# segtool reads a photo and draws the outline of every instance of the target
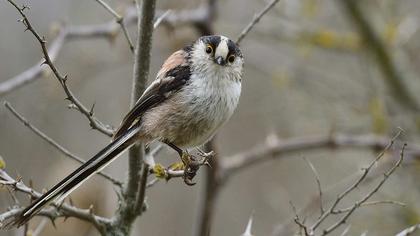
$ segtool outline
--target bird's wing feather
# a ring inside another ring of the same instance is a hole
[[[158,73],[156,78],[143,93],[134,106],[124,118],[120,126],[114,134],[114,139],[120,136],[130,128],[134,124],[138,121],[145,112],[166,100],[174,92],[179,90],[188,80],[190,76],[190,69],[187,58],[187,52],[184,50],[179,50],[171,55],[164,63]]]

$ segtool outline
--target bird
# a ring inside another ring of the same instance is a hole
[[[200,146],[213,137],[216,132],[233,114],[238,104],[241,92],[241,84],[243,72],[244,58],[238,45],[227,37],[220,35],[209,35],[200,37],[194,42],[175,52],[166,59],[152,83],[148,86],[132,108],[123,119],[119,127],[115,132],[111,142],[90,159],[29,205],[16,217],[2,228],[18,227],[25,224],[44,207],[53,201],[59,203],[74,190],[95,173],[101,170],[115,159],[125,150],[135,143],[140,142],[147,144],[158,141],[166,144],[178,153],[185,165],[185,171],[184,180],[189,185],[193,184],[191,180],[195,174],[188,170],[188,162],[193,156],[188,153],[188,149]]]

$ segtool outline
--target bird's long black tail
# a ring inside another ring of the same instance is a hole
[[[20,215],[19,215],[1,227],[7,229],[16,226],[18,227],[25,224],[44,207],[49,203],[53,201],[60,202],[68,195],[90,177],[97,172],[101,170],[114,160],[128,147],[135,143],[139,130],[139,125],[134,125],[124,134],[118,137],[94,156],[61,181],[23,210]]]

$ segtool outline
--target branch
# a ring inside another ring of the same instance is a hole
[[[279,2],[279,0],[273,0],[268,4],[267,4],[263,10],[261,12],[254,16],[253,20],[245,27],[238,37],[236,41],[237,44],[241,44],[240,43],[247,35],[250,31],[260,20],[265,14]]]
[[[352,185],[339,195],[331,206],[311,227],[311,231],[314,232],[325,219],[330,216],[337,206],[342,200],[345,197],[360,185],[361,182],[365,180],[366,177],[371,169],[382,157],[391,147],[394,143],[397,138],[401,135],[402,131],[400,130],[391,140],[388,144],[384,149],[384,150],[379,153],[376,158],[372,161],[368,167],[363,169],[363,173],[362,174],[357,181],[355,181]],[[401,156],[400,158],[402,162],[402,155],[401,153]],[[399,167],[399,160],[397,163]],[[402,154],[403,152],[404,148],[401,152]]]
[[[285,157],[288,154],[296,152],[309,151],[314,149],[327,148],[333,149],[338,148],[351,148],[355,147],[362,148],[369,148],[377,150],[384,149],[389,143],[389,138],[369,134],[363,135],[331,134],[333,135],[321,136],[315,136],[291,138],[282,140],[275,136],[268,137],[264,143],[249,150],[222,159],[221,165],[223,168],[223,179],[226,180],[231,176],[235,174],[239,171],[258,163],[268,161],[272,159],[281,158]],[[420,147],[415,145],[410,145],[410,148],[406,151],[406,155],[411,156],[415,158],[420,157]]]
[[[84,165],[85,161],[85,160],[77,156],[59,144],[36,127],[30,123],[27,119],[20,114],[12,107],[10,103],[6,101],[4,104],[9,111],[20,121],[27,127],[37,135],[55,148],[66,156]],[[96,173],[98,174],[111,182],[116,185],[120,187],[122,187],[122,183],[114,178],[100,171]]]
[[[57,37],[52,42],[48,50],[52,62],[55,61],[65,42],[72,40],[103,38],[113,41],[118,34],[119,29],[122,27],[113,20],[105,23],[89,25],[73,26],[62,26]],[[191,25],[197,28],[200,32],[206,30],[203,27],[204,23],[212,14],[210,11],[211,7],[199,7],[199,8],[191,10],[175,12],[162,11],[157,14],[161,20],[161,23],[173,26]],[[42,60],[30,68],[16,76],[8,79],[0,83],[0,97],[5,95],[39,78],[46,72],[46,68],[42,66],[44,61]],[[123,17],[127,25],[135,23],[137,19],[136,11],[134,7],[129,7]]]
[[[147,164],[143,165],[143,160],[144,152],[142,144],[137,144],[130,148],[129,153],[128,179],[124,192],[124,196],[122,205],[118,210],[116,215],[113,219],[114,230],[123,234],[124,236],[128,234],[135,219],[141,214],[144,203],[145,190],[147,181],[147,173],[148,169]],[[139,1],[140,0],[136,0],[137,15],[141,17],[138,21],[137,30],[138,39],[136,45],[134,57],[133,78],[131,105],[133,107],[144,91],[148,77],[150,64],[150,54],[152,41],[153,27],[153,23],[155,11],[155,0],[142,1],[141,7]],[[143,172],[141,173],[142,165],[143,167]]]
[[[382,201],[377,201],[365,202],[360,204],[359,207],[370,206],[378,205],[383,204],[389,204],[401,206],[406,206],[406,204],[405,203],[391,200],[380,200]],[[340,214],[352,211],[354,206],[351,207],[339,209],[333,211],[332,214]]]
[[[133,75],[133,83],[132,90],[131,107],[133,107],[142,94],[145,89],[148,77],[150,64],[150,55],[153,30],[153,22],[155,10],[155,0],[147,1],[142,2],[141,7],[139,0],[136,1],[137,9],[137,15],[141,16],[141,18],[138,22],[137,29],[138,38],[135,53]],[[141,178],[140,171],[142,167],[143,155],[143,149],[142,145],[134,145],[129,152],[129,174],[126,192],[129,201],[135,201]]]
[[[52,223],[57,217],[74,217],[91,223],[97,228],[99,232],[103,232],[105,230],[105,226],[110,223],[109,219],[98,216],[92,213],[91,209],[81,209],[65,203],[59,204],[53,203],[51,204],[55,207],[41,210],[37,215],[45,216],[51,219]],[[27,186],[23,182],[15,180],[11,177],[2,169],[0,169],[0,184],[5,186],[10,187],[14,190],[24,193],[35,199],[40,197],[42,194]],[[0,225],[3,224],[14,217],[19,215],[24,208],[13,208],[1,214],[0,215]]]
[[[221,180],[222,172],[222,167],[220,162],[221,158],[217,153],[217,149],[215,145],[215,137],[205,145],[205,151],[214,151],[215,155],[210,159],[210,164],[211,168],[205,168],[205,180],[202,192],[199,198],[199,204],[197,208],[196,221],[194,228],[193,235],[195,236],[210,235],[211,227],[213,222],[217,199],[219,193],[223,184]]]
[[[381,181],[367,194],[360,200],[354,203],[353,207],[338,221],[323,231],[322,236],[327,235],[333,231],[346,222],[346,221],[354,212],[357,209],[374,195],[382,186],[387,180],[401,164],[404,158],[404,150],[406,146],[406,144],[404,144],[401,151],[399,160],[398,160],[392,168],[385,173]],[[369,172],[370,168],[376,163],[376,161],[380,159],[380,155],[375,162],[370,166],[366,170],[366,172]]]
[[[42,66],[43,61],[40,61],[35,65],[20,74],[1,83],[0,84],[0,96],[5,95],[14,90],[31,82],[35,79],[40,77],[47,71],[45,67]],[[67,32],[62,30],[51,44],[48,50],[51,60],[55,61],[61,49],[66,37],[68,34]]]
[[[70,40],[85,39],[104,38],[112,41],[118,33],[119,26],[114,20],[105,23],[99,24],[75,26],[63,26],[58,35],[48,48],[48,52],[52,61],[55,61],[64,44]],[[42,66],[43,61],[39,61],[36,65],[16,76],[6,80],[5,82],[0,83],[0,96],[5,95],[24,85],[41,77],[46,68]],[[126,13],[124,17],[129,23],[134,23],[137,17],[134,11],[129,9]]]
[[[311,161],[306,158],[303,159],[308,163],[308,164],[312,171],[316,180],[319,194],[319,199],[320,211],[321,217],[324,213],[323,200],[323,193],[320,178],[318,173],[316,169],[312,163]]]
[[[114,10],[106,3],[102,0],[96,0],[99,4],[103,6],[108,12],[114,16],[115,20],[120,26],[128,43],[130,49],[133,54],[134,52],[134,48],[133,44],[126,27],[124,21],[124,17],[120,15]]]
[[[252,232],[250,231],[252,231],[253,221],[253,215],[251,215],[249,219],[244,233],[240,235],[243,236],[253,236]]]
[[[415,232],[420,229],[420,224],[419,224],[412,226],[406,229],[405,229],[397,234],[395,235],[398,236],[407,236],[411,235]]]
[[[343,179],[337,181],[331,185],[323,188],[324,203],[334,201],[337,196],[336,193],[338,189],[342,189],[346,186],[352,183],[357,179],[364,173],[364,169],[359,169],[359,170],[347,176]],[[372,186],[371,184],[381,176],[383,175],[383,170],[388,169],[393,166],[393,161],[399,158],[400,157],[390,156],[383,161],[376,164],[374,169],[371,170],[368,176],[362,182],[357,189],[361,189],[362,186]],[[319,207],[320,197],[318,192],[311,195],[308,201],[301,208],[300,206],[299,215],[306,216],[311,216]],[[276,226],[272,232],[272,236],[288,235],[293,233],[296,225],[293,221],[294,215],[292,214],[289,219],[282,223]],[[368,202],[362,205],[364,206],[373,205],[376,203],[387,203],[391,204],[395,203],[395,205],[404,206],[404,203],[399,202],[395,201],[376,201]],[[347,212],[351,207],[344,208],[338,209],[333,212],[334,215],[339,214],[340,211]],[[406,160],[407,152],[406,148],[404,159]],[[316,217],[315,220],[320,218]],[[405,164],[409,164],[406,161]]]
[[[93,109],[89,109],[84,106],[73,94],[67,86],[66,81],[67,83],[67,75],[62,75],[55,66],[48,52],[45,38],[40,36],[37,32],[32,26],[30,22],[24,12],[24,10],[28,8],[25,5],[21,8],[12,0],[6,0],[11,4],[12,4],[23,18],[22,20],[21,20],[26,27],[26,30],[30,31],[40,44],[45,60],[42,64],[47,64],[53,72],[63,89],[66,94],[67,98],[66,99],[70,101],[72,105],[74,105],[77,110],[81,112],[89,121],[92,128],[97,130],[111,137],[114,131],[108,127],[101,122],[94,116]]]

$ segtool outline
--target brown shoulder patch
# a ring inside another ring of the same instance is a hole
[[[158,79],[166,77],[166,73],[171,70],[177,67],[178,66],[183,66],[187,65],[187,56],[188,58],[187,52],[186,52],[183,50],[179,50],[175,52],[169,57],[168,57],[157,74],[156,80],[157,79]]]

